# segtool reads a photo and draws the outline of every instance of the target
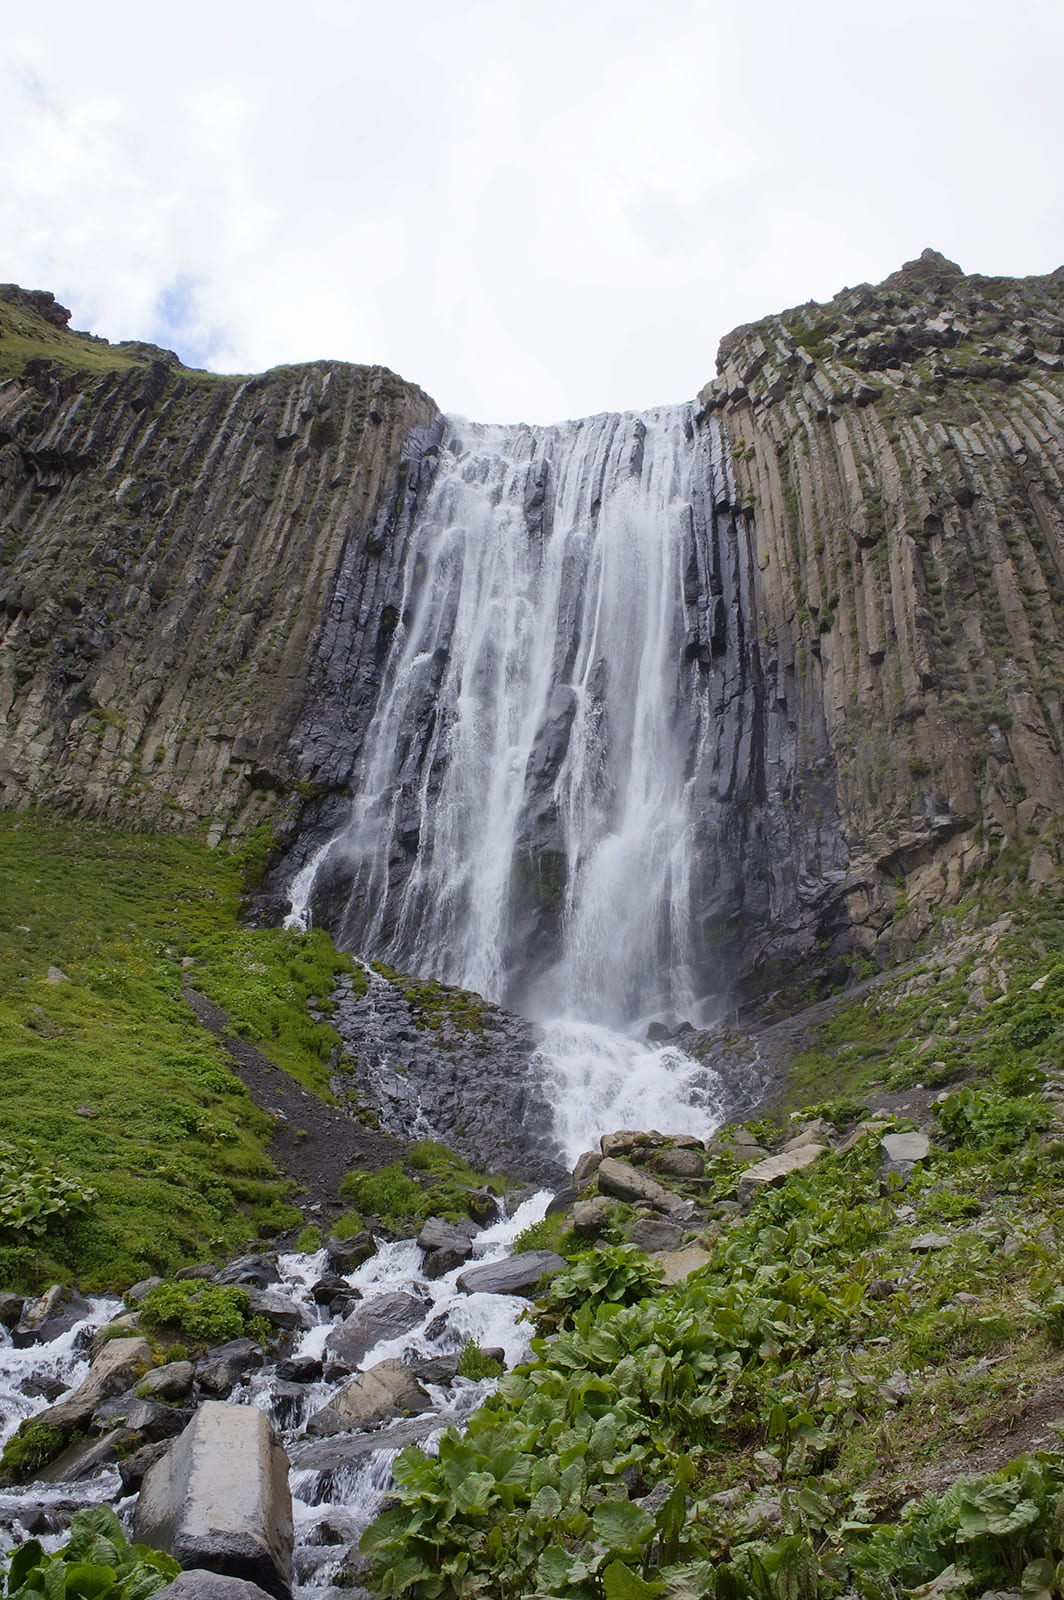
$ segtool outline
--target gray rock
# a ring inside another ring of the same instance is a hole
[[[343,1433],[316,1440],[298,1440],[290,1448],[291,1466],[296,1469],[307,1468],[321,1472],[332,1471],[366,1455],[385,1450],[395,1450],[420,1441],[441,1427],[441,1420],[436,1413],[431,1412],[369,1433]]]
[[[438,1356],[410,1362],[410,1369],[420,1382],[445,1387],[453,1383],[457,1372],[457,1356]]]
[[[643,1201],[658,1209],[669,1213],[684,1203],[681,1198],[665,1188],[649,1175],[638,1170],[627,1163],[606,1156],[598,1169],[598,1185],[601,1193],[632,1203]]]
[[[457,1288],[466,1293],[528,1294],[545,1275],[555,1276],[568,1267],[565,1259],[548,1249],[518,1253],[503,1260],[475,1265],[466,1269],[457,1279]]]
[[[463,1264],[468,1258],[469,1252],[443,1248],[432,1251],[423,1258],[422,1270],[427,1279],[436,1280]]]
[[[138,1306],[151,1290],[161,1285],[165,1280],[158,1276],[151,1276],[135,1284],[126,1290],[123,1297],[127,1305]]]
[[[739,1178],[738,1189],[739,1204],[750,1205],[760,1188],[780,1185],[792,1172],[801,1170],[815,1162],[825,1151],[826,1145],[806,1144],[787,1152],[772,1156],[745,1169]]]
[[[345,1431],[363,1431],[406,1414],[418,1414],[430,1408],[432,1403],[412,1371],[399,1360],[386,1359],[354,1378],[325,1406],[309,1419],[306,1430],[309,1435],[322,1437]]]
[[[202,1390],[208,1395],[224,1399],[249,1371],[257,1369],[265,1363],[261,1347],[252,1338],[239,1338],[212,1349],[204,1360],[196,1364],[195,1374]]]
[[[88,1301],[69,1286],[53,1285],[38,1299],[25,1305],[21,1316],[12,1330],[12,1341],[16,1348],[26,1348],[33,1344],[50,1342],[89,1315],[91,1308]]]
[[[111,1433],[77,1441],[36,1474],[37,1481],[56,1483],[72,1483],[95,1475],[101,1468],[114,1466],[139,1443],[139,1436],[132,1430],[117,1428]]]
[[[439,1218],[428,1218],[417,1235],[417,1245],[427,1253],[443,1250],[461,1253],[464,1260],[471,1253],[473,1246],[471,1237],[466,1231]]]
[[[928,1232],[913,1239],[910,1243],[910,1251],[916,1253],[927,1253],[947,1246],[952,1242],[948,1236],[934,1232]]]
[[[581,1190],[598,1169],[602,1159],[601,1152],[586,1151],[579,1156],[573,1170],[572,1177],[573,1184],[577,1191]]]
[[[654,1169],[660,1173],[682,1179],[698,1179],[704,1177],[705,1165],[703,1156],[693,1148],[677,1148],[660,1150],[653,1160]]]
[[[645,1218],[636,1221],[628,1231],[628,1241],[647,1253],[675,1251],[680,1247],[683,1236],[683,1228],[669,1221]]]
[[[926,1159],[930,1149],[930,1143],[926,1135],[916,1132],[886,1134],[879,1142],[887,1163],[914,1163]]]
[[[235,1285],[247,1288],[265,1289],[281,1280],[275,1262],[262,1255],[246,1255],[236,1259],[214,1274],[213,1281],[221,1285]]]
[[[23,1296],[6,1291],[0,1293],[0,1325],[10,1329],[16,1325],[22,1316],[26,1302]]]
[[[137,1393],[149,1398],[170,1401],[184,1399],[191,1391],[194,1378],[194,1367],[188,1360],[169,1363],[146,1374],[137,1385]]]
[[[220,1575],[200,1568],[183,1572],[169,1585],[157,1592],[153,1600],[269,1600],[269,1594],[256,1584],[240,1578]]]
[[[150,1368],[152,1353],[150,1343],[141,1337],[112,1340],[104,1345],[99,1355],[93,1360],[88,1373],[77,1389],[37,1416],[34,1420],[67,1433],[87,1427],[96,1409],[104,1400],[128,1390]]]
[[[131,1454],[125,1456],[117,1462],[124,1495],[128,1495],[139,1491],[143,1479],[150,1467],[166,1453],[170,1447],[170,1439],[142,1445]]]
[[[427,1311],[426,1303],[417,1297],[399,1291],[380,1295],[356,1305],[340,1326],[328,1334],[325,1344],[328,1371],[354,1371],[369,1351],[381,1340],[393,1338],[409,1331],[424,1319]]]
[[[325,1246],[329,1268],[335,1273],[343,1275],[353,1272],[365,1261],[375,1254],[377,1247],[372,1235],[367,1231],[363,1231],[347,1239],[341,1240],[334,1237],[327,1238]]]
[[[301,1331],[313,1326],[312,1319],[303,1307],[283,1294],[268,1290],[250,1289],[249,1294],[249,1312],[253,1315],[260,1315],[266,1318],[272,1326],[282,1331]]]
[[[571,1220],[574,1230],[584,1238],[598,1238],[609,1223],[610,1213],[616,1207],[602,1197],[589,1201],[579,1201],[572,1207]]]
[[[168,1551],[186,1568],[193,1566],[260,1584],[276,1600],[290,1600],[293,1530],[287,1459],[266,1416],[255,1407],[206,1402],[166,1454],[146,1474],[137,1503],[134,1524],[134,1539]]]

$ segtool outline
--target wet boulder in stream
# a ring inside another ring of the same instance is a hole
[[[529,1294],[544,1276],[555,1276],[566,1269],[568,1264],[564,1258],[548,1249],[522,1252],[500,1260],[477,1264],[466,1269],[457,1279],[457,1286],[463,1293]]]
[[[277,1600],[290,1600],[293,1529],[288,1460],[266,1416],[256,1408],[207,1401],[163,1457],[146,1474],[137,1503],[134,1524],[134,1540],[169,1551],[186,1569],[195,1567],[257,1583]]]
[[[431,1401],[411,1369],[396,1359],[386,1359],[350,1380],[328,1404],[312,1416],[307,1424],[307,1433],[321,1438],[340,1432],[366,1430],[404,1415],[419,1414],[431,1408]]]
[[[338,1327],[332,1330],[325,1341],[327,1375],[354,1371],[369,1351],[383,1339],[394,1338],[410,1330],[425,1318],[427,1304],[416,1296],[397,1291],[379,1295],[369,1301],[359,1303]]]

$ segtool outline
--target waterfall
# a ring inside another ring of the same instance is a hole
[[[677,1052],[649,1051],[630,1042],[651,1023],[706,1022],[717,996],[698,936],[705,756],[716,744],[702,676],[717,645],[711,636],[720,589],[712,507],[723,472],[719,435],[695,427],[691,406],[634,415],[605,415],[549,427],[495,427],[450,419],[406,548],[401,601],[384,620],[393,631],[376,707],[356,765],[351,813],[343,829],[319,848],[290,887],[294,923],[303,925],[322,881],[330,880],[331,925],[343,944],[397,967],[470,988],[549,1024],[543,1059],[555,1084],[560,1071],[594,1118],[625,1102],[633,1075],[673,1083],[662,1113],[710,1127],[716,1102],[706,1076]],[[588,1136],[558,1133],[566,1146]]]

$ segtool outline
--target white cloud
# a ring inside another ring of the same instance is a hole
[[[51,289],[75,309],[74,323],[114,337],[155,337],[191,359],[236,371],[324,355],[386,364],[427,388],[443,406],[483,417],[540,419],[688,397],[712,374],[717,339],[738,322],[887,273],[930,243],[976,272],[1048,271],[1064,259],[1059,82],[1064,26],[1060,8],[1023,0],[1006,15],[983,0],[899,0],[887,11],[847,0],[812,0],[802,9],[773,0],[658,0],[653,8],[626,0],[455,0],[446,8],[420,0],[387,10],[366,0],[312,0],[297,12],[272,0],[191,0],[168,14],[129,0],[55,1],[37,22],[27,10],[8,30],[6,83],[1,76],[0,276]]]

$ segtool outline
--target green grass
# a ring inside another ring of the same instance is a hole
[[[338,1036],[305,1014],[309,995],[326,1005],[334,974],[349,967],[324,936],[244,929],[238,923],[243,872],[235,858],[188,838],[135,835],[21,814],[0,816],[0,1066],[4,1087],[4,1139],[31,1142],[40,1165],[96,1192],[89,1206],[51,1219],[43,1235],[10,1226],[0,1230],[0,1285],[26,1289],[57,1278],[75,1278],[86,1287],[123,1286],[150,1272],[171,1272],[188,1261],[232,1253],[299,1221],[267,1153],[271,1121],[255,1107],[217,1042],[202,1029],[180,995],[189,980],[234,1016],[234,1027],[312,1089],[326,1089],[326,1060]],[[62,981],[48,982],[50,968],[64,974]]]

